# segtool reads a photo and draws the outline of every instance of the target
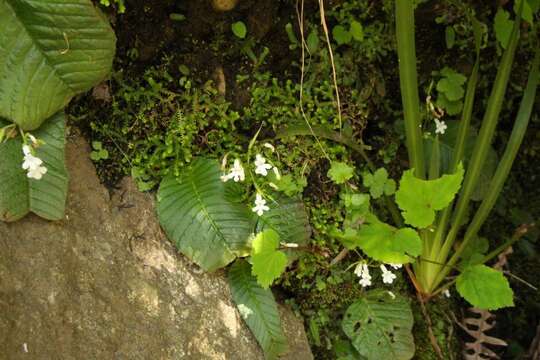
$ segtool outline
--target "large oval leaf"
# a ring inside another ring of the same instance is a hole
[[[21,137],[10,139],[0,144],[0,220],[7,221],[15,221],[25,216],[29,211],[49,220],[61,220],[64,215],[68,184],[68,177],[65,165],[65,117],[63,112],[59,112],[44,123],[41,128],[31,134],[45,143],[36,150],[36,156],[43,160],[43,165],[47,168],[47,172],[40,180],[30,179],[26,176],[26,171],[22,169],[23,158]],[[0,127],[7,125],[0,121]]]
[[[257,282],[255,278],[251,273],[251,266],[244,260],[238,260],[230,268],[228,274],[229,285],[231,289],[233,299],[237,306],[242,317],[249,327],[262,348],[267,359],[275,359],[287,350],[287,342],[281,327],[281,323],[277,305],[270,289],[263,289]]]
[[[219,165],[215,160],[201,159],[196,160],[192,165],[184,169],[179,178],[169,175],[162,181],[158,193],[158,204],[157,211],[160,222],[168,236],[176,245],[181,252],[207,271],[213,271],[225,266],[234,260],[237,255],[246,255],[250,253],[247,244],[253,228],[253,218],[248,208],[240,203],[231,202],[225,192],[225,185],[220,179]]]
[[[87,90],[103,79],[110,71],[115,49],[115,36],[109,24],[89,0],[1,0],[0,5],[0,22],[2,30],[0,32],[0,116],[16,123],[26,130],[36,129],[48,118],[64,107],[75,94]]]
[[[388,359],[397,360],[407,360],[412,358],[415,351],[414,340],[411,332],[413,325],[413,316],[409,303],[400,296],[392,297],[388,292],[375,290],[368,293],[362,298],[350,306],[345,313],[342,324],[342,328],[360,354],[370,360]]]

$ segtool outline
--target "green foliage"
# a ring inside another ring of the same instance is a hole
[[[495,16],[494,21],[494,28],[496,37],[502,47],[506,48],[509,42],[513,26],[513,22],[510,18],[510,14],[506,11],[501,8],[499,8]]]
[[[337,43],[339,45],[348,44],[352,39],[352,34],[348,31],[342,26],[340,25],[336,25],[332,30],[332,34],[334,39]]]
[[[329,170],[327,175],[337,184],[342,184],[352,178],[354,171],[354,169],[345,163],[335,161],[331,163],[331,167]]]
[[[109,158],[109,152],[105,149],[103,148],[103,144],[99,141],[93,141],[92,143],[92,147],[93,151],[91,151],[90,156],[90,158],[94,161],[96,161],[105,160]]]
[[[373,174],[369,173],[365,173],[363,176],[363,185],[369,188],[370,194],[375,200],[383,195],[389,196],[394,194],[396,189],[396,184],[394,180],[388,178],[388,172],[383,168],[378,168]]]
[[[393,298],[388,292],[376,291],[371,291],[350,306],[344,316],[342,324],[343,330],[351,340],[353,345],[360,354],[370,360],[381,359],[407,360],[413,357],[415,350],[413,337],[411,332],[413,325],[413,315],[408,301],[399,296]]]
[[[414,229],[408,228],[397,229],[382,222],[377,221],[362,226],[355,237],[355,242],[362,250],[365,254],[378,261],[389,263],[399,264],[408,263],[414,260],[414,257],[419,256],[422,250],[422,242],[418,234]]]
[[[237,22],[236,22],[231,25],[231,29],[234,35],[239,38],[242,39],[243,39],[246,37],[247,33],[247,28],[244,22],[240,21],[239,21]]]
[[[184,169],[178,178],[173,175],[168,176],[162,181],[158,193],[158,204],[157,209],[159,220],[168,236],[182,253],[207,271],[214,271],[229,264],[238,256],[244,256],[249,252],[247,242],[253,228],[252,216],[247,208],[240,204],[231,202],[225,195],[225,185],[220,179],[219,167],[216,161],[201,158],[194,161],[192,165]]]
[[[437,105],[445,110],[450,115],[456,115],[460,113],[463,106],[462,100],[465,94],[464,85],[467,79],[466,77],[452,69],[447,67],[446,67],[441,70],[441,78],[437,83],[436,88],[438,92],[437,101]]]
[[[514,305],[513,298],[513,293],[506,279],[501,272],[484,265],[473,265],[465,269],[457,278],[456,283],[456,287],[461,296],[474,306],[483,309],[493,310]]]
[[[20,137],[8,140],[0,144],[0,204],[0,221],[16,221],[30,212],[49,220],[59,220],[63,219],[68,186],[68,176],[65,164],[64,152],[65,142],[65,117],[63,111],[56,114],[49,119],[37,130],[32,133],[44,143],[36,149],[36,156],[43,160],[43,164],[47,169],[47,173],[39,180],[28,178],[26,172],[21,166],[23,162],[22,141]],[[0,120],[0,126],[7,124]]]
[[[266,211],[263,215],[259,217],[256,227],[257,233],[269,229],[277,231],[280,241],[287,243],[292,243],[305,246],[308,242],[311,234],[308,215],[305,207],[301,199],[292,197],[284,196],[280,194],[272,194],[273,201],[270,204],[270,210]]]
[[[0,38],[0,87],[2,95],[0,99],[0,116],[19,125],[24,130],[35,130],[47,119],[51,117],[65,106],[73,96],[90,88],[104,79],[110,71],[115,49],[115,37],[110,25],[89,0],[73,0],[68,4],[56,1],[20,1],[9,0],[0,2],[0,22],[5,30]]]
[[[262,288],[251,274],[250,264],[243,260],[237,260],[230,268],[228,272],[228,279],[233,299],[243,319],[251,330],[264,352],[267,359],[275,359],[287,350],[287,342],[282,330],[279,314],[275,300],[270,290]]]
[[[460,165],[456,173],[449,175],[443,175],[441,178],[433,180],[423,180],[414,176],[413,170],[409,170],[404,173],[400,182],[399,190],[396,193],[396,201],[401,210],[406,223],[418,228],[425,228],[432,224],[435,219],[435,211],[442,210],[448,206],[454,198],[461,186],[464,172],[463,166]]]
[[[257,282],[264,288],[268,288],[282,273],[285,269],[287,264],[287,258],[286,254],[278,249],[280,244],[280,239],[279,235],[276,231],[269,229],[258,233],[252,243],[251,257],[252,267],[252,274],[257,277]]]

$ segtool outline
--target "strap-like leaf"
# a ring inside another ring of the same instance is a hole
[[[157,211],[160,222],[168,236],[176,245],[181,252],[207,271],[213,271],[225,266],[234,260],[237,255],[246,255],[250,252],[246,245],[253,228],[252,217],[248,208],[238,203],[231,202],[226,196],[224,183],[220,179],[219,165],[216,161],[205,159],[197,159],[192,165],[183,170],[179,178],[169,175],[161,183],[158,194],[158,204]]]
[[[242,317],[249,327],[263,350],[267,359],[275,359],[287,350],[287,342],[282,330],[278,309],[272,293],[269,289],[263,289],[257,282],[255,278],[251,273],[251,266],[245,260],[237,260],[231,267],[228,273],[228,277],[233,299],[237,306]]]
[[[2,0],[0,4],[0,22],[2,30],[0,32],[0,115],[18,124],[25,130],[32,130],[38,128],[42,122],[63,108],[75,94],[87,90],[104,78],[110,71],[115,49],[115,37],[110,25],[89,0],[72,0],[68,1],[48,0]]]
[[[21,137],[10,139],[0,145],[0,220],[7,221],[15,221],[21,218],[31,211],[48,220],[61,220],[64,215],[68,184],[68,177],[65,165],[65,117],[62,111],[46,121],[38,130],[32,133],[35,137],[44,142],[36,151],[36,156],[43,160],[43,165],[47,168],[47,172],[40,180],[28,179],[26,175],[26,171],[22,169],[23,158]]]
[[[409,303],[400,296],[394,298],[387,292],[375,290],[367,293],[367,294],[348,308],[343,319],[342,328],[360,354],[370,360],[377,359],[407,360],[412,358],[415,351],[414,340],[411,332],[413,324],[413,316]]]

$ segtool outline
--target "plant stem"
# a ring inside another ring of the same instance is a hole
[[[529,75],[527,84],[510,137],[504,153],[500,161],[495,174],[490,184],[487,194],[469,225],[462,242],[448,262],[449,267],[443,269],[437,278],[434,285],[435,287],[442,281],[449,271],[448,269],[456,263],[464,249],[477,234],[493,207],[500,193],[511,168],[524,137],[530,119],[538,85],[540,76],[540,49],[537,49]]]
[[[410,167],[415,169],[415,175],[421,179],[425,178],[423,142],[420,121],[420,104],[419,100],[416,61],[414,23],[414,7],[413,0],[396,0],[396,27],[399,67],[400,84],[405,123],[406,143],[410,163]]]

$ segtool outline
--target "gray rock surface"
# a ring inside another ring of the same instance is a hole
[[[140,193],[129,179],[124,180],[121,189],[112,195],[100,184],[88,155],[88,145],[78,136],[68,141],[67,160],[71,178],[66,218],[60,222],[47,222],[32,215],[14,224],[0,223],[0,359],[262,359],[263,355],[249,330],[242,321],[232,301],[224,273],[205,274],[176,252],[162,232],[155,216],[152,196]],[[302,324],[287,308],[281,307],[284,329],[290,344],[290,351],[283,359],[312,359]]]

